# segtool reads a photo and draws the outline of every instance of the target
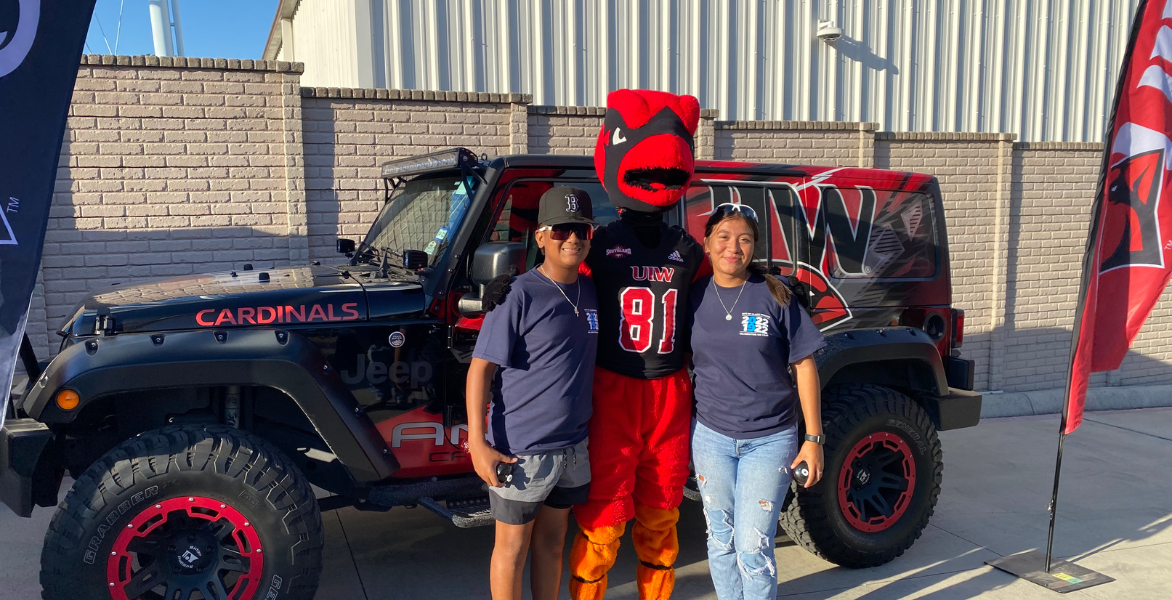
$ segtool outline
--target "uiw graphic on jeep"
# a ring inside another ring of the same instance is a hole
[[[61,327],[61,352],[31,377],[0,437],[0,498],[22,517],[57,504],[58,487],[66,471],[76,479],[44,541],[42,578],[47,599],[168,597],[181,588],[218,590],[218,597],[252,598],[277,585],[286,598],[312,598],[321,568],[323,529],[311,483],[336,494],[327,508],[350,502],[381,507],[421,506],[463,528],[490,523],[486,491],[468,459],[464,378],[482,315],[484,288],[495,276],[532,268],[537,258],[533,234],[539,196],[556,185],[571,185],[588,191],[600,224],[617,218],[588,157],[508,156],[487,160],[461,147],[385,164],[386,201],[363,241],[337,240],[346,261],[263,270],[246,269],[121,286],[85,298]],[[697,161],[693,181],[666,218],[699,238],[712,207],[728,202],[750,205],[767,223],[754,260],[789,280],[829,343],[815,355],[823,388],[826,472],[810,490],[794,486],[781,513],[781,525],[796,543],[837,564],[854,568],[882,564],[902,554],[924,530],[939,495],[943,466],[938,431],[977,425],[981,399],[973,388],[973,362],[959,358],[965,315],[952,307],[948,246],[939,187],[930,175],[879,170]],[[615,245],[604,252],[620,260],[632,250]],[[634,274],[647,279],[670,277],[663,269]]]

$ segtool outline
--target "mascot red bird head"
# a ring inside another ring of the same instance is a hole
[[[603,127],[598,138],[594,155],[596,171],[613,205],[638,212],[659,213],[668,210],[682,198],[694,172],[694,138],[699,118],[699,103],[695,97],[656,91],[623,89],[609,93]]]

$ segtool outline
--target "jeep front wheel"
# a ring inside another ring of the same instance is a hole
[[[41,582],[46,600],[110,600],[197,598],[213,600],[268,598],[311,599],[316,589],[322,562],[323,531],[320,512],[310,485],[286,456],[256,435],[223,426],[176,426],[145,433],[120,445],[93,464],[74,484],[50,524],[42,555]]]
[[[921,534],[933,512],[941,487],[943,464],[939,438],[926,412],[908,396],[883,387],[868,385],[849,385],[826,390],[823,399],[823,419],[827,441],[825,447],[826,466],[823,479],[809,490],[793,485],[782,509],[780,525],[794,541],[820,557],[844,567],[861,568],[885,564],[902,554]]]

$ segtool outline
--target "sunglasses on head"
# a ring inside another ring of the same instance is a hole
[[[549,231],[550,238],[557,241],[563,241],[569,239],[571,234],[576,234],[580,240],[592,240],[594,227],[587,223],[565,223],[556,225],[540,227],[537,231]]]
[[[759,222],[758,216],[754,209],[746,205],[733,203],[723,203],[714,208],[709,219],[709,223],[713,223],[723,219],[733,213],[737,213],[746,218],[751,220],[755,223]]]

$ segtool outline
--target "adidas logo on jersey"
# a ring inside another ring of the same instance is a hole
[[[630,248],[619,245],[606,250],[606,256],[609,257],[614,256],[619,257],[623,257],[631,255],[632,251]]]
[[[679,262],[684,262],[680,255],[678,250],[671,253],[667,258],[674,261]]]

